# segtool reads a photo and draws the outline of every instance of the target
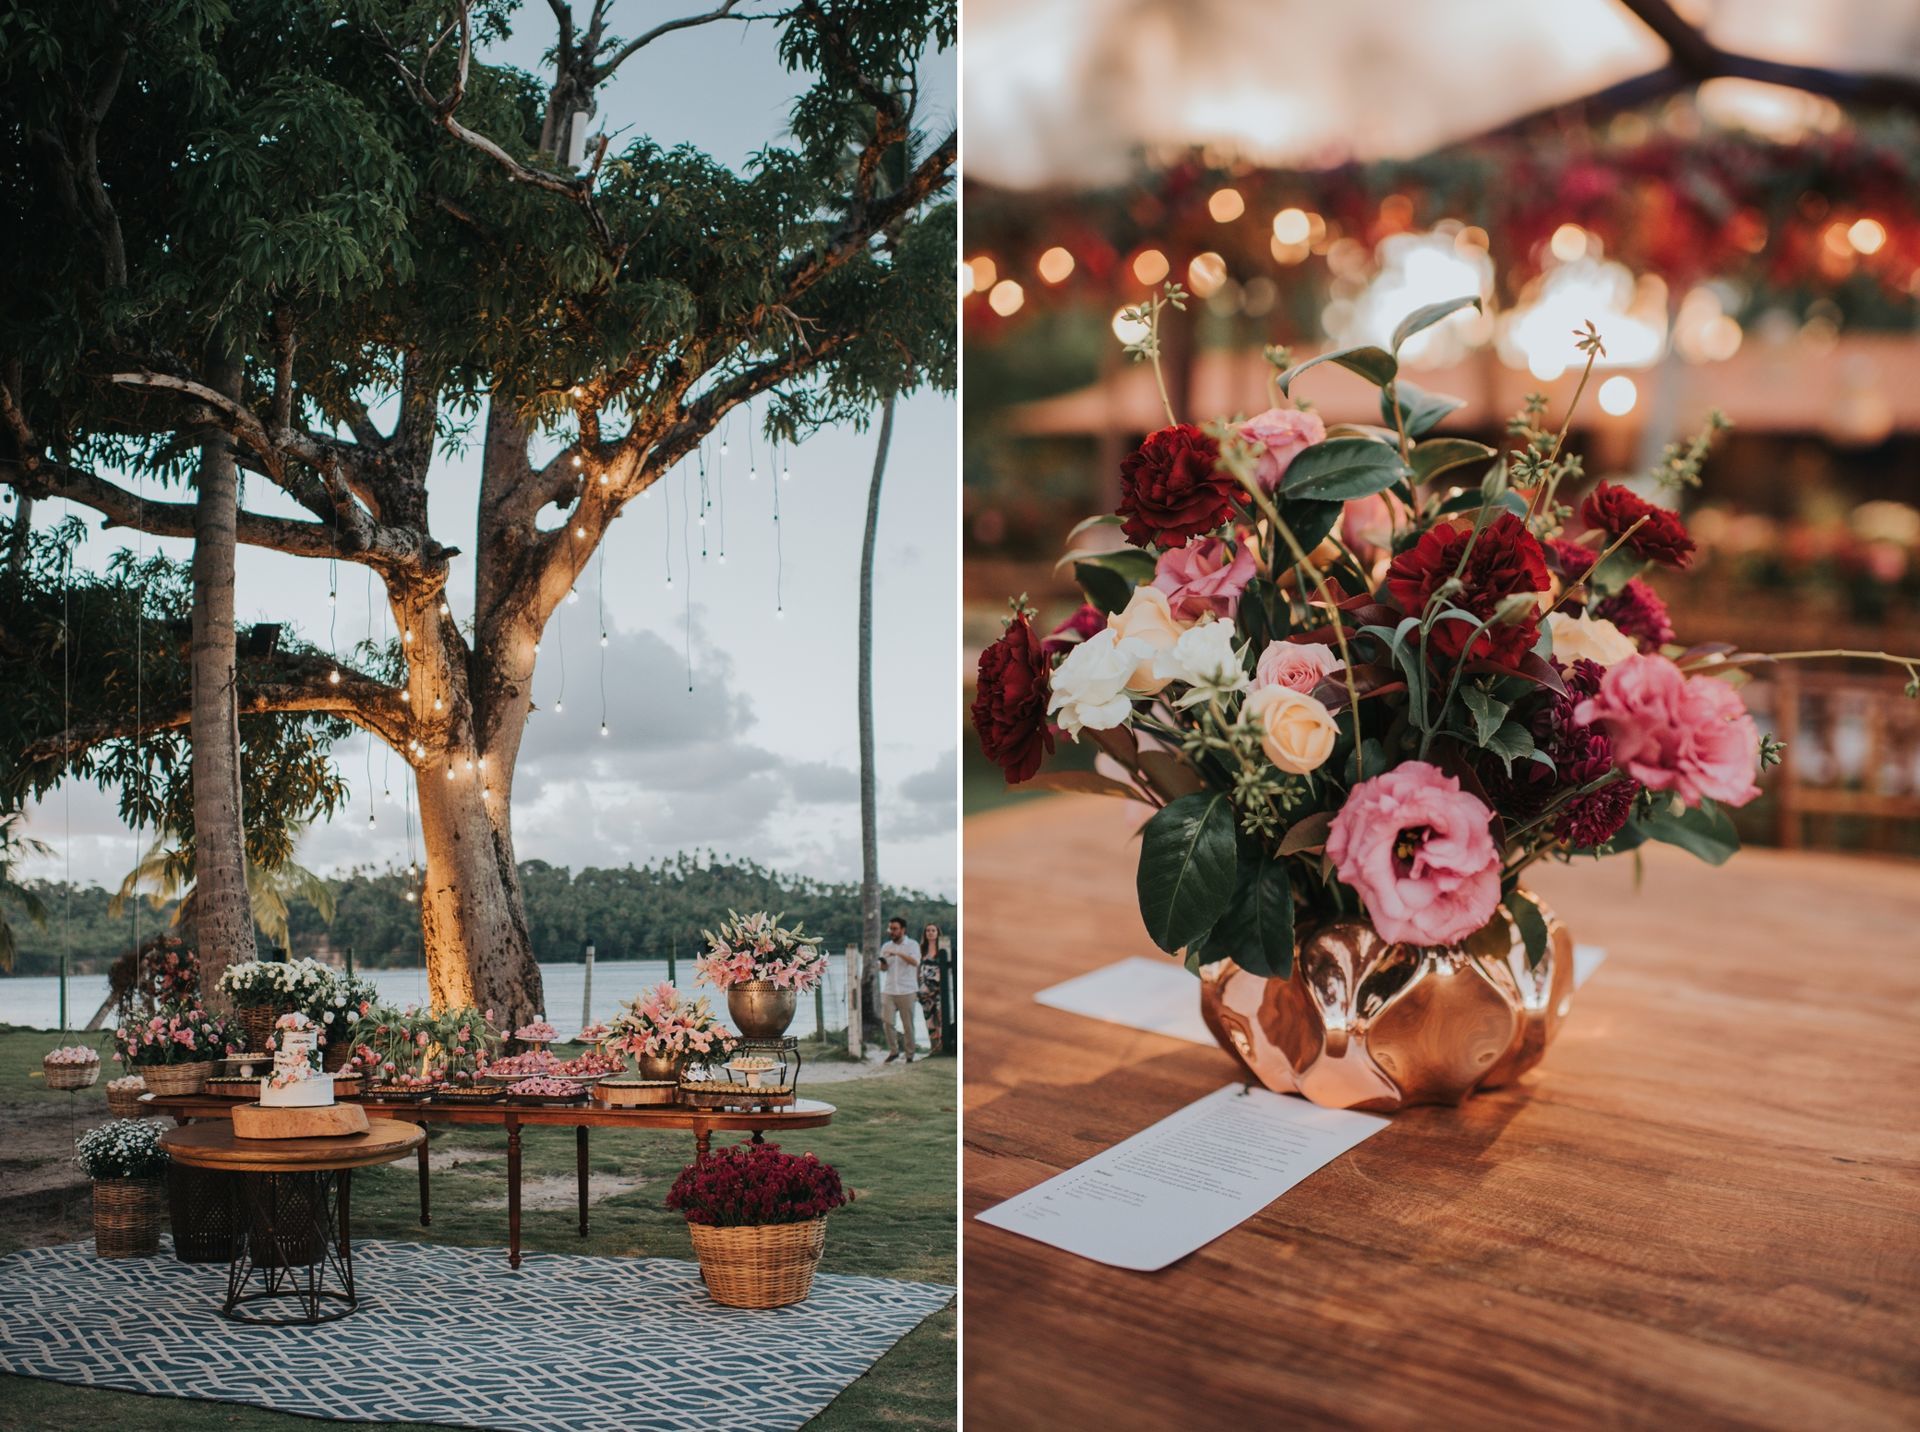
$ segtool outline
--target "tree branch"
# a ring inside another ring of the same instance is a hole
[[[607,61],[594,64],[589,72],[591,83],[596,87],[612,76],[617,69],[641,49],[670,33],[727,19],[750,22],[764,16],[734,14],[742,0],[725,0],[715,10],[664,22],[623,45]],[[589,47],[590,54],[597,44]]]
[[[918,164],[907,182],[875,203],[859,208],[824,247],[793,262],[781,280],[785,303],[790,304],[814,284],[865,250],[867,243],[952,182],[952,170],[957,154],[957,132],[951,132]]]

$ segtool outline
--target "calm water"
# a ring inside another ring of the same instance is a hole
[[[588,1021],[610,1019],[621,1005],[643,989],[668,979],[666,961],[596,961],[593,970],[591,1008],[586,1005],[586,965],[578,963],[541,965],[549,1019],[567,1036],[578,1030],[584,1012]],[[59,1026],[59,979],[55,977],[0,977],[0,1022],[52,1030]],[[396,1005],[428,1002],[427,976],[423,968],[360,971],[376,983],[383,999]],[[105,974],[69,977],[69,1020],[71,1027],[83,1027],[107,995],[109,986]],[[824,995],[827,1027],[845,1028],[845,966],[836,960],[830,967]],[[803,996],[790,1032],[803,1036],[817,1032],[813,997]],[[695,983],[690,961],[682,961],[675,968],[683,990],[707,994],[724,1014],[725,999]]]

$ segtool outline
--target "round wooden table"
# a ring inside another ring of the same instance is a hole
[[[402,1159],[425,1142],[425,1131],[414,1124],[374,1118],[365,1133],[337,1137],[263,1140],[236,1137],[228,1120],[175,1127],[162,1135],[161,1146],[181,1165],[231,1174],[235,1234],[223,1315],[238,1321],[268,1325],[312,1324],[341,1318],[358,1308],[351,1255],[349,1214],[352,1170]],[[289,1317],[245,1312],[245,1305],[291,1297],[299,1310]],[[249,1292],[257,1272],[261,1287]]]

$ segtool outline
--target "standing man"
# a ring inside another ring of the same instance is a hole
[[[907,925],[904,917],[896,916],[889,921],[887,939],[879,950],[881,1014],[889,1051],[885,1062],[892,1062],[904,1052],[905,1062],[912,1062],[915,1050],[913,1018],[919,991],[918,975],[921,956],[919,948],[906,938]],[[901,1042],[897,1046],[894,1026],[896,1014],[901,1026]]]

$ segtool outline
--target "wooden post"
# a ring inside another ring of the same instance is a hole
[[[814,996],[816,1023],[815,1038],[824,1039],[826,1032],[824,1011],[825,1007],[824,990],[825,983],[824,979],[815,987]]]
[[[856,1059],[864,1058],[862,1006],[862,984],[861,953],[858,945],[848,945],[845,951],[848,1020],[847,1036],[849,1053]]]
[[[951,936],[941,935],[938,946],[937,967],[940,972],[938,1006],[941,1022],[941,1032],[938,1053],[948,1056],[957,1055],[958,1045],[957,1018],[957,966],[954,956]]]
[[[676,942],[670,940],[666,958],[667,965],[668,983],[673,984],[677,987],[676,966]]]
[[[355,968],[354,946],[348,945],[345,951],[345,971],[349,979],[353,979]]]
[[[592,992],[593,972],[596,950],[595,945],[590,941],[585,944],[584,953],[583,1009],[580,1028],[584,1029],[592,1023]]]

